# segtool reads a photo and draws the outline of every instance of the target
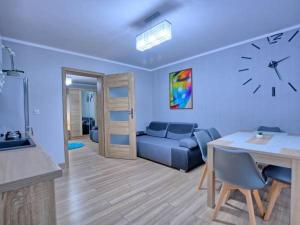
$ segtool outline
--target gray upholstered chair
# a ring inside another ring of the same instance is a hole
[[[264,168],[263,173],[266,178],[270,178],[273,180],[272,183],[271,189],[269,195],[269,200],[270,200],[268,208],[266,213],[264,217],[264,220],[269,220],[276,201],[282,189],[287,188],[289,188],[291,183],[291,169],[282,167],[274,166],[271,165]],[[284,132],[278,127],[272,127],[260,126],[257,130],[257,131],[276,132]]]
[[[272,185],[269,194],[269,203],[266,214],[265,213],[264,220],[268,221],[270,218],[272,212],[275,205],[276,201],[278,198],[282,189],[286,188],[290,188],[291,180],[291,169],[289,168],[282,167],[270,165],[266,167],[265,167],[263,171],[263,175],[267,178],[272,179]]]
[[[220,209],[223,202],[226,202],[232,190],[239,190],[246,198],[250,222],[251,225],[255,225],[256,223],[252,198],[252,192],[253,194],[259,210],[260,215],[263,217],[265,211],[259,195],[258,189],[265,188],[266,182],[262,175],[258,169],[255,162],[249,153],[237,150],[227,150],[219,148],[214,148],[214,166],[216,177],[223,182],[219,198],[213,213],[213,219],[216,219],[218,213]]]
[[[263,126],[259,126],[257,130],[257,131],[266,132],[284,132],[278,127],[271,127]],[[262,163],[258,163],[259,168],[261,168],[261,169],[265,167],[266,166],[268,165]]]
[[[210,128],[207,130],[212,139],[215,140],[221,138],[221,136],[217,129],[215,128]]]
[[[261,126],[259,127],[258,127],[257,131],[274,132],[282,132],[282,130],[278,127],[273,127]]]
[[[200,190],[206,176],[207,172],[207,163],[206,165],[207,157],[207,143],[213,140],[210,135],[209,135],[207,131],[203,130],[199,130],[201,131],[194,132],[195,137],[199,146],[201,152],[202,158],[205,163],[202,174],[200,177],[199,183],[197,187],[198,190]]]

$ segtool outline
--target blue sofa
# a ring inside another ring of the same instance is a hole
[[[95,119],[91,117],[82,117],[82,131],[83,135],[88,134],[89,134],[91,129],[95,126]]]
[[[98,143],[99,142],[98,137],[98,127],[96,126],[97,127],[93,127],[90,131],[89,135],[91,140],[94,142]]]
[[[186,172],[204,163],[202,159],[200,150],[194,137],[193,136],[193,132],[197,129],[197,124],[191,123],[178,123],[156,122],[151,122],[144,133],[137,136],[137,152],[138,156],[147,159],[172,167]]]

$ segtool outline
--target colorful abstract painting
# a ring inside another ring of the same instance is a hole
[[[182,71],[173,72],[169,74],[169,82],[170,88],[169,87],[170,94],[169,92],[170,98],[170,108],[173,109],[192,109],[192,103],[193,105],[192,98],[192,70],[190,67],[189,69],[181,70]]]

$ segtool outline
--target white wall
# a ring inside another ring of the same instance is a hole
[[[56,163],[60,163],[64,162],[63,138],[63,120],[62,97],[61,67],[69,67],[85,70],[101,72],[106,74],[110,74],[122,72],[132,72],[135,74],[136,92],[136,117],[137,130],[142,129],[152,120],[152,77],[149,72],[106,62],[82,57],[34,47],[21,44],[4,41],[4,44],[12,48],[16,53],[15,63],[17,68],[25,71],[29,81],[30,123],[33,128],[36,141],[43,146]],[[32,114],[34,109],[40,109],[40,115]],[[8,66],[8,60],[5,56],[4,64]]]

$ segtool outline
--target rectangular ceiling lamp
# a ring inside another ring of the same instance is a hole
[[[171,39],[172,37],[171,23],[166,20],[164,20],[164,21],[155,26],[141,34],[136,37],[136,49],[140,51],[144,51]]]

